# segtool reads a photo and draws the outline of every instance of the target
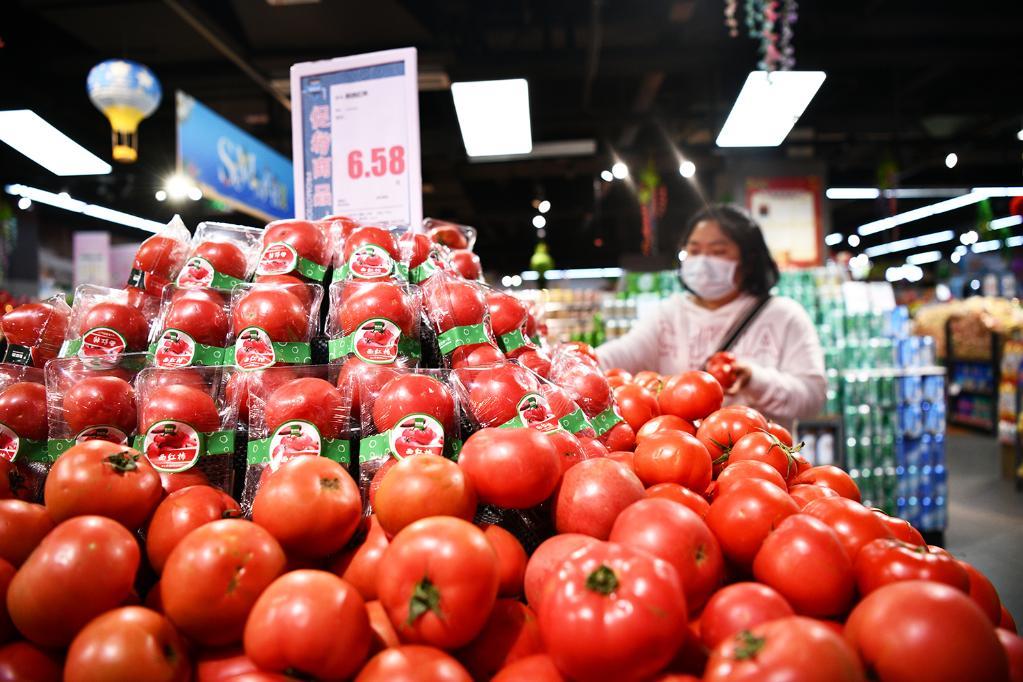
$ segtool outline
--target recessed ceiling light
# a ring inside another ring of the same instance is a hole
[[[783,142],[824,81],[826,74],[822,71],[754,71],[749,74],[716,141],[718,147],[744,147],[777,146]]]
[[[529,153],[532,149],[528,85],[526,79],[509,79],[505,80],[477,81],[452,83],[451,90],[462,136],[468,156],[490,156]]]

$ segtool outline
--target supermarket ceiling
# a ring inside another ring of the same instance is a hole
[[[150,218],[165,219],[173,208],[152,198],[174,165],[173,91],[181,88],[290,157],[290,117],[282,103],[291,63],[410,45],[419,49],[425,207],[428,215],[458,219],[480,227],[479,251],[492,268],[510,271],[525,267],[534,243],[532,200],[543,196],[552,202],[547,237],[558,266],[612,265],[619,254],[638,250],[641,212],[625,183],[603,184],[598,178],[617,152],[637,172],[651,160],[659,169],[669,196],[660,244],[668,252],[681,225],[706,195],[726,198],[730,191],[721,177],[737,159],[820,161],[832,186],[876,186],[883,165],[901,187],[1021,184],[1023,89],[1019,88],[1023,55],[1023,3],[1015,1],[968,4],[927,0],[866,0],[856,3],[802,2],[795,30],[797,68],[827,71],[828,79],[782,147],[761,150],[716,148],[714,140],[746,76],[758,59],[755,43],[746,37],[730,38],[723,22],[723,0],[557,1],[319,0],[7,0],[0,11],[0,109],[31,108],[95,153],[109,159],[109,128],[85,95],[85,76],[95,63],[116,56],[149,65],[164,85],[164,103],[140,128],[140,162],[99,178],[56,178],[5,146],[0,151],[0,179],[62,191]],[[499,163],[471,163],[466,159],[447,81],[527,77],[534,142],[591,139],[599,144],[596,155]],[[883,214],[888,206],[870,201],[834,204],[833,225],[846,232]],[[696,185],[680,179],[669,141],[697,164]],[[958,153],[959,164],[950,171],[943,162],[949,152]],[[194,221],[209,211],[198,204],[187,207]],[[248,74],[216,46],[238,54]],[[208,36],[185,21],[183,11],[200,22]],[[899,234],[912,236],[917,226],[909,225]]]

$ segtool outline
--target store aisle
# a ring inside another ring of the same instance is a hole
[[[1023,492],[1016,492],[1013,483],[1000,478],[998,446],[992,437],[950,431],[946,443],[946,454],[949,476],[949,519],[945,539],[947,549],[959,557],[973,564],[992,580],[1006,606],[1017,619],[1023,618],[1023,583],[1019,579],[1023,571]]]

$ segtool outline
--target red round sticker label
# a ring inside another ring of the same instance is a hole
[[[112,426],[100,425],[86,428],[75,437],[75,443],[78,444],[93,440],[99,440],[111,442],[117,444],[128,445],[128,440],[127,435],[119,429]]]
[[[268,335],[263,329],[256,327],[250,327],[243,330],[239,335],[235,343],[235,363],[239,368],[247,370],[261,369],[273,366],[276,360],[273,345]]]
[[[191,288],[206,287],[210,286],[214,278],[215,270],[211,263],[203,257],[195,256],[188,260],[178,275],[176,282],[177,285],[184,288]]]
[[[354,333],[353,346],[355,355],[363,361],[374,364],[391,364],[396,360],[398,353],[398,342],[400,338],[400,329],[392,322],[385,318],[373,318],[363,323]]]
[[[11,428],[3,424],[0,424],[0,460],[4,460],[10,462],[14,461],[19,449],[20,443],[20,438]]]
[[[154,354],[154,365],[161,368],[175,368],[189,366],[194,359],[196,345],[194,339],[185,332],[174,329],[167,329],[156,342],[156,348]]]
[[[543,432],[549,432],[561,428],[558,420],[545,397],[539,394],[530,392],[524,395],[517,405],[517,412],[524,426]]]
[[[120,333],[110,328],[100,327],[88,330],[82,337],[82,343],[78,355],[82,358],[93,358],[114,355],[124,352],[126,348],[126,341]]]
[[[298,456],[309,455],[319,456],[321,452],[321,437],[317,428],[309,422],[296,420],[284,423],[275,430],[271,438],[269,446],[271,471],[276,471],[281,464]]]
[[[298,254],[294,247],[284,242],[274,242],[265,247],[260,257],[256,270],[256,275],[277,275],[290,273],[296,269],[298,261]]]
[[[389,443],[391,452],[400,459],[409,456],[431,454],[442,456],[444,445],[444,432],[441,423],[430,415],[422,414],[411,414],[401,419],[397,425],[391,429],[389,436]]]
[[[351,254],[348,263],[349,270],[353,277],[365,279],[374,279],[389,276],[394,270],[395,264],[390,254],[383,248],[373,244],[367,244],[360,247]]]
[[[187,423],[173,420],[163,420],[155,423],[147,429],[143,442],[143,452],[153,467],[162,472],[174,473],[186,470],[195,465],[201,453],[202,435]]]

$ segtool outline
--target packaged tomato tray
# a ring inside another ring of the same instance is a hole
[[[201,473],[211,485],[231,494],[233,482],[233,461],[237,416],[226,395],[226,374],[222,367],[193,367],[169,369],[151,367],[141,370],[135,380],[135,392],[138,405],[137,434],[133,444],[161,474]]]
[[[135,305],[140,294],[159,299],[165,287],[173,282],[184,265],[189,249],[191,236],[187,228],[179,216],[175,215],[165,227],[142,243],[136,253],[127,283],[127,288],[134,294],[130,300]]]
[[[59,353],[60,357],[76,356],[85,359],[107,359],[125,352],[143,352],[147,350],[150,322],[158,313],[161,299],[146,295],[138,302],[141,307],[132,304],[130,291],[86,284],[76,289],[65,341]]]
[[[47,446],[48,426],[43,369],[23,365],[1,364],[0,369],[0,472],[14,468],[18,476],[8,477],[19,488],[11,491],[16,497],[29,501],[41,501],[45,477],[54,458],[49,454]]]
[[[230,333],[230,304],[228,292],[211,288],[183,288],[173,285],[165,289],[160,313],[153,327],[152,340],[147,350],[154,366],[170,369],[194,365],[217,366],[226,364],[229,350],[227,340]]]
[[[485,287],[487,304],[490,315],[492,330],[500,348],[509,358],[515,358],[528,351],[536,350],[537,346],[528,333],[527,326],[529,315],[527,303],[508,293]]]
[[[338,462],[347,467],[351,464],[351,400],[335,387],[336,365],[310,365],[298,367],[275,367],[254,374],[259,378],[250,380],[247,461],[242,500],[242,507],[248,511],[263,478],[288,460],[305,455],[323,456]]]
[[[597,435],[602,436],[607,433],[617,424],[623,421],[614,404],[613,393],[605,377],[594,360],[570,348],[561,348],[556,350],[552,359],[549,380],[563,389],[567,394],[580,408],[590,422]]]
[[[424,229],[432,241],[445,246],[453,250],[465,250],[472,251],[478,234],[476,228],[447,221],[431,218],[426,218],[423,223]]]
[[[328,215],[318,221],[326,226],[328,235],[331,242],[331,250],[335,268],[337,267],[337,261],[341,258],[346,240],[354,230],[360,227],[360,223],[352,218],[341,215]]]
[[[60,358],[47,363],[45,370],[48,422],[48,449],[52,460],[74,445],[89,440],[103,440],[126,445],[132,442],[136,432],[138,407],[133,383],[136,375],[145,367],[148,355],[142,353],[121,354],[109,361],[83,360],[76,358]]]
[[[255,271],[255,281],[271,281],[284,276],[320,283],[324,281],[333,257],[333,242],[330,232],[330,224],[326,222],[295,219],[273,221],[267,225],[262,237],[262,248]]]
[[[201,222],[193,236],[185,263],[178,274],[175,283],[180,288],[213,288],[229,290],[238,284],[249,280],[253,276],[262,248],[263,229],[259,228],[214,222]]]
[[[474,253],[467,249],[450,249],[448,252],[448,259],[450,266],[450,270],[468,280],[479,281],[483,280],[482,266],[479,257]]]
[[[328,354],[330,362],[345,361],[353,357],[370,364],[409,366],[417,365],[421,357],[420,338],[421,298],[419,288],[389,280],[371,281],[350,280],[331,284],[330,290],[330,305],[326,328],[328,339]]]
[[[443,363],[449,367],[474,366],[491,363],[503,357],[494,338],[484,289],[479,283],[467,281],[455,275],[445,272],[438,272],[422,285],[424,311],[437,337],[437,344]],[[470,356],[481,352],[487,360],[467,361]]]
[[[354,229],[345,240],[342,249],[335,259],[333,281],[354,280],[408,280],[408,267],[399,244],[399,238],[409,229],[404,226],[361,226]]]
[[[544,391],[540,378],[531,371],[512,361],[505,361],[498,364],[486,367],[456,369],[453,373],[463,388],[469,412],[480,427],[530,427],[545,433],[563,428]]]
[[[292,365],[310,364],[311,360],[311,343],[319,326],[319,310],[324,291],[320,285],[303,283],[280,284],[274,283],[239,284],[231,292],[231,329],[227,339],[226,364],[232,364],[243,370],[260,370],[279,364]]]
[[[407,264],[407,280],[414,284],[420,284],[428,280],[437,272],[443,270],[454,272],[449,256],[450,250],[446,247],[429,239],[427,234],[407,230],[399,238],[399,244],[402,254],[403,262]]]
[[[23,304],[0,318],[0,329],[7,344],[1,362],[42,368],[48,360],[57,357],[66,334],[71,314],[71,310],[62,294],[43,301]]]

